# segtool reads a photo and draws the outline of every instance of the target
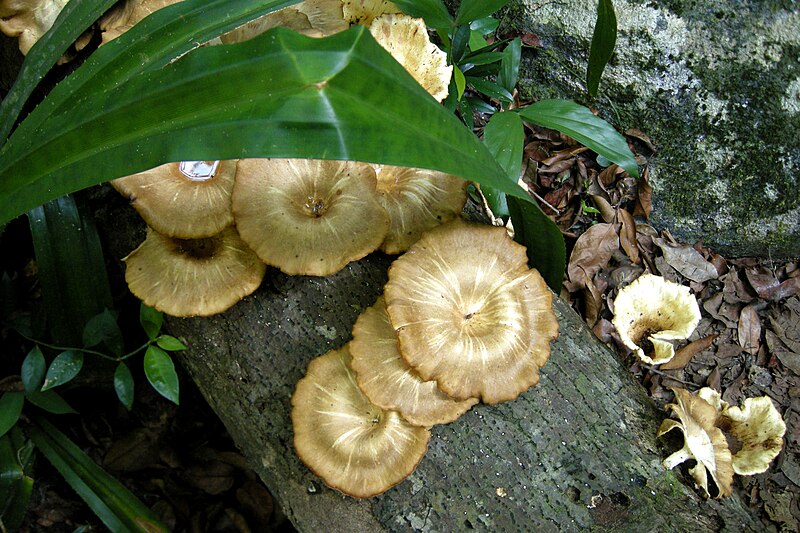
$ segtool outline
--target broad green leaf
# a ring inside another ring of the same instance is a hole
[[[124,340],[115,314],[106,308],[105,310],[91,318],[86,324],[83,330],[82,341],[84,347],[94,347],[103,344],[110,350],[113,355],[121,356],[124,350]]]
[[[560,293],[561,287],[566,266],[566,251],[563,237],[556,224],[546,216],[536,204],[525,202],[513,197],[508,197],[508,205],[514,230],[514,240],[526,246],[529,265],[537,269],[548,285],[556,294]]]
[[[46,411],[53,414],[78,414],[62,397],[52,390],[48,390],[43,392],[39,391],[30,393],[26,393],[25,397],[29,402]]]
[[[509,103],[513,101],[513,95],[503,87],[494,82],[473,76],[466,76],[467,82],[480,92],[490,97],[506,103]]]
[[[157,338],[157,345],[161,348],[167,351],[179,351],[186,350],[187,346],[183,342],[176,338],[172,336],[168,335],[162,335]]]
[[[463,24],[487,17],[502,7],[509,3],[510,0],[461,0],[457,13],[456,20],[456,24]]]
[[[469,50],[477,50],[484,47],[488,45],[486,39],[477,31],[471,30],[468,44]]]
[[[449,52],[448,62],[455,65],[459,64],[462,58],[467,51],[467,49],[471,32],[467,25],[464,25],[457,27],[453,35]]]
[[[475,127],[474,121],[473,110],[472,104],[468,98],[462,98],[458,103],[458,109],[463,121],[467,127],[471,130]]]
[[[11,434],[0,437],[0,522],[6,531],[17,531],[20,527],[27,509],[33,485],[33,479],[26,474],[27,465],[25,460],[20,461],[21,457],[27,455],[28,446],[24,443],[14,442],[22,439],[14,439]],[[19,432],[18,428],[15,432]]]
[[[146,377],[155,390],[164,397],[176,404],[179,404],[179,386],[178,377],[172,360],[166,352],[160,348],[151,345],[147,348],[144,359],[144,366]]]
[[[21,414],[24,403],[24,394],[21,392],[4,392],[0,398],[0,436],[4,436],[17,422]]]
[[[466,81],[463,73],[459,67],[455,65],[453,72],[455,83],[457,91],[457,100],[461,100],[466,87]]]
[[[500,52],[486,52],[481,54],[471,55],[462,61],[461,67],[485,65],[498,62],[503,59],[504,54]]]
[[[519,110],[520,115],[526,120],[541,126],[557,130],[573,138],[578,142],[622,167],[631,175],[638,178],[639,172],[635,159],[625,140],[612,126],[602,119],[596,116],[587,108],[569,100],[542,100]]]
[[[167,528],[159,522],[155,515],[125,487],[96,464],[64,434],[43,418],[37,417],[30,429],[30,437],[46,458],[59,472],[67,482],[111,531],[118,532],[167,532]]]
[[[372,37],[365,28],[359,26],[323,39],[308,38],[279,27],[249,41],[233,45],[200,48],[159,69],[146,72],[103,94],[93,91],[60,115],[44,117],[41,128],[31,134],[19,128],[0,154],[0,220],[6,220],[48,198],[170,161],[187,160],[232,159],[243,157],[289,157],[357,160],[394,165],[434,169],[484,183],[525,199],[525,191],[503,179],[503,172],[480,142],[426,92]],[[74,75],[80,77],[83,66]]]
[[[115,371],[114,376],[114,389],[121,403],[130,411],[133,405],[134,395],[134,381],[130,370],[124,362],[120,362]]]
[[[524,132],[522,120],[517,113],[501,112],[493,115],[484,129],[484,143],[504,170],[509,181],[517,183],[521,170],[523,156]],[[481,187],[482,191],[492,212],[498,217],[508,217],[509,213],[505,194],[490,187]]]
[[[158,335],[163,324],[163,314],[160,312],[142,303],[140,309],[140,315],[139,317],[141,325],[147,335],[149,340],[154,340]]]
[[[82,212],[71,196],[64,196],[31,210],[28,217],[38,266],[39,281],[41,285],[48,329],[54,342],[62,345],[79,346],[84,326],[88,320],[112,304],[111,292],[105,268],[105,261],[93,219]]]
[[[395,5],[407,15],[418,18],[423,18],[428,26],[434,28],[450,28],[453,24],[453,20],[442,0],[392,0]]]
[[[495,31],[499,26],[499,22],[497,19],[490,17],[486,17],[480,19],[474,20],[469,23],[470,29],[480,36],[485,36]],[[479,48],[473,48],[473,50],[477,50]],[[486,47],[486,44],[482,45]]]
[[[84,356],[82,352],[75,350],[69,350],[61,353],[55,358],[49,367],[41,390],[44,391],[71,381],[80,371],[83,365]]]
[[[598,0],[597,19],[595,25],[587,68],[587,86],[590,96],[596,96],[603,71],[613,53],[617,35],[617,22],[612,0]]]
[[[35,392],[39,390],[44,379],[46,371],[46,362],[43,354],[38,346],[34,346],[26,356],[21,365],[21,379],[24,389],[27,394]]]
[[[515,38],[506,48],[503,52],[500,71],[498,75],[497,81],[499,85],[506,89],[509,93],[513,93],[517,83],[521,53],[521,38]]]
[[[39,82],[67,49],[83,32],[87,28],[105,12],[117,0],[82,0],[78,2],[68,2],[64,7],[49,31],[39,39],[29,51],[14,84],[0,105],[0,145],[6,139],[26,101]]]

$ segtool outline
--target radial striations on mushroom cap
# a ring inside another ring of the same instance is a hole
[[[362,258],[377,249],[385,238],[389,223],[385,212],[378,202],[375,171],[366,163],[294,159],[250,159],[240,161],[233,197],[233,208],[236,224],[242,237],[266,263],[277,267],[287,274],[326,276],[341,270],[348,262]]]
[[[221,36],[220,40],[225,44],[245,41],[263,33],[274,27],[285,27],[311,37],[322,37],[346,30],[349,25],[343,15],[343,8],[341,0],[304,0],[304,1],[253,20]]]
[[[753,398],[747,398],[741,408],[737,406],[725,406],[722,410],[718,425],[731,434],[741,444],[741,448],[733,455],[733,466],[734,472],[740,475],[751,475],[765,472],[774,458],[779,454],[783,447],[783,438],[786,431],[786,424],[768,396]]]
[[[504,228],[468,223],[458,219],[430,230],[390,267],[385,293],[387,311],[398,336],[401,355],[424,380],[435,380],[445,393],[457,399],[478,397],[488,404],[511,400],[538,382],[538,369],[544,365],[550,355],[550,342],[558,336],[558,323],[552,308],[552,294],[537,271],[528,268],[525,248],[509,239]]]
[[[623,343],[632,350],[645,362],[651,364],[660,364],[669,361],[674,355],[674,348],[670,340],[687,339],[695,329],[701,317],[698,303],[688,288],[668,281],[659,276],[645,274],[621,290],[614,301],[614,316],[612,321]],[[652,344],[652,350],[644,348],[649,348],[648,344]]]
[[[388,0],[341,0],[343,7],[343,14],[345,19],[351,23],[369,26],[375,18],[381,15],[389,13],[400,13],[400,10],[393,3]]]
[[[391,54],[414,78],[420,85],[438,101],[442,101],[448,96],[448,89],[453,67],[447,64],[447,54],[430,41],[424,21],[401,14],[386,14],[374,19],[370,25],[369,30],[379,44]]]
[[[379,200],[389,216],[390,226],[386,239],[380,247],[386,254],[396,254],[406,251],[426,231],[438,225],[453,219],[462,211],[467,199],[466,188],[467,182],[459,177],[432,170],[382,165],[375,165]]]
[[[173,316],[208,316],[224,311],[258,288],[265,274],[266,267],[239,237],[234,227],[228,227],[216,236],[199,239],[177,239],[164,236],[148,228],[147,239],[124,259],[126,266],[125,278],[132,293],[148,305]]]
[[[33,45],[50,29],[68,0],[0,0],[0,32],[10,37],[17,37],[19,50],[25,56]]]
[[[380,494],[403,480],[415,469],[427,450],[430,433],[427,429],[412,425],[394,411],[386,411],[371,403],[356,385],[355,376],[350,366],[350,355],[346,347],[329,352],[311,361],[305,377],[298,382],[291,400],[295,448],[300,459],[329,486],[354,497],[365,498]]]
[[[407,420],[415,425],[428,427],[454,421],[478,402],[477,397],[459,401],[448,396],[439,389],[435,381],[424,381],[415,374],[398,352],[395,332],[386,313],[385,302],[382,296],[375,304],[360,315],[353,328],[353,339],[348,346],[353,359],[351,363],[356,373],[359,387],[372,402],[385,409],[398,411]]]
[[[105,44],[125,33],[136,24],[154,12],[176,3],[182,0],[124,0],[106,13],[99,21],[99,25],[102,31],[102,44]]]
[[[213,236],[232,224],[231,198],[237,166],[236,160],[224,161],[186,161],[165,164],[143,172],[116,179],[111,182],[112,186],[131,201],[132,205],[149,226],[165,236],[188,239]]]

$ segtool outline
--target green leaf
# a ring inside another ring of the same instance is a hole
[[[114,4],[117,0],[82,0],[78,2],[69,2],[65,5],[49,31],[39,39],[29,51],[14,84],[0,105],[0,145],[6,139],[26,101],[39,82],[67,49],[82,33],[110,7]]]
[[[501,169],[479,141],[425,91],[372,37],[365,28],[358,26],[323,39],[308,38],[279,27],[249,41],[233,45],[200,48],[159,69],[141,74],[102,94],[87,86],[88,93],[61,113],[41,118],[36,108],[30,117],[43,122],[34,133],[19,127],[0,154],[0,220],[5,220],[49,197],[176,160],[233,159],[243,157],[289,157],[355,160],[438,170],[492,186],[526,199],[525,191],[506,182]],[[124,35],[140,36],[135,27]],[[85,63],[73,76],[81,78]]]
[[[597,18],[592,39],[587,69],[587,86],[589,95],[593,97],[597,95],[600,80],[605,67],[612,56],[616,42],[617,32],[617,22],[612,0],[598,0]]]
[[[513,95],[503,87],[494,82],[473,76],[466,76],[467,82],[480,92],[490,97],[506,103],[509,103],[513,101]]]
[[[569,100],[542,100],[519,110],[520,115],[526,120],[541,126],[557,130],[573,138],[578,142],[622,167],[631,175],[638,178],[639,172],[635,159],[625,140],[612,126],[602,119],[596,116],[587,108]]]
[[[46,368],[46,362],[43,354],[38,346],[34,346],[26,356],[21,365],[21,379],[25,392],[29,394],[39,390],[44,379]]]
[[[115,371],[114,376],[114,389],[120,401],[129,411],[132,409],[134,397],[134,381],[130,370],[124,362],[120,362]]]
[[[517,83],[521,53],[521,38],[515,38],[506,48],[503,52],[500,71],[498,75],[497,81],[499,85],[506,89],[509,93],[513,93]]]
[[[33,479],[24,472],[29,466],[23,457],[29,455],[30,445],[14,438],[13,434],[0,437],[0,522],[5,530],[12,531],[19,530],[25,515],[33,488]],[[15,432],[19,432],[18,428]]]
[[[163,314],[160,312],[142,303],[140,309],[140,315],[139,317],[141,325],[147,335],[149,340],[154,340],[158,335],[163,324]]]
[[[115,313],[105,308],[105,310],[91,318],[86,324],[83,330],[82,339],[84,347],[92,347],[104,344],[114,355],[119,356],[124,352],[124,342],[121,330],[120,330]]]
[[[105,261],[93,219],[85,215],[71,196],[64,196],[29,211],[29,220],[45,307],[47,326],[53,341],[60,345],[79,346],[81,342],[81,333],[88,320],[112,304],[111,292],[105,268]]]
[[[488,16],[507,4],[511,0],[461,0],[456,17],[456,24],[465,24]]]
[[[183,342],[176,338],[172,336],[168,335],[160,335],[156,340],[158,346],[163,349],[167,351],[180,351],[185,350],[188,348]]]
[[[503,59],[504,54],[500,52],[487,52],[479,54],[471,55],[462,61],[461,66],[476,66],[485,65],[498,62]]]
[[[146,377],[155,390],[164,397],[176,404],[179,404],[179,386],[178,377],[172,360],[168,354],[160,348],[151,345],[147,349],[144,359],[144,366]]]
[[[463,94],[466,87],[466,81],[463,73],[459,67],[455,66],[453,70],[454,78],[457,91],[457,100],[461,100]]]
[[[499,22],[497,19],[490,17],[483,18],[471,21],[469,25],[471,30],[480,36],[485,36],[495,31],[499,26]],[[477,51],[477,47],[472,49]],[[486,47],[486,44],[482,45]]]
[[[524,132],[522,120],[517,113],[501,112],[493,115],[484,129],[484,143],[504,170],[509,181],[517,183],[521,170],[523,154]],[[509,213],[505,194],[490,187],[481,187],[482,192],[495,216],[500,217],[508,217]]]
[[[434,28],[450,28],[453,24],[453,20],[442,0],[392,0],[395,5],[407,15],[417,18],[423,18],[428,26]]]
[[[84,356],[81,351],[73,350],[69,350],[63,352],[56,357],[51,364],[48,370],[41,390],[45,391],[52,388],[66,383],[73,379],[80,371],[83,365]]]
[[[46,411],[53,414],[78,414],[62,397],[52,390],[48,390],[43,392],[38,391],[30,393],[26,393],[25,397],[29,402]]]
[[[59,472],[67,482],[111,531],[118,532],[167,532],[167,528],[161,524],[152,512],[125,487],[96,464],[65,435],[44,419],[37,416],[30,430],[30,437],[46,458]]]
[[[525,202],[513,197],[508,197],[508,205],[514,230],[514,240],[526,246],[529,265],[537,269],[548,285],[556,294],[560,293],[561,287],[566,266],[566,251],[563,237],[556,224],[546,216],[536,204]]]
[[[486,40],[479,32],[474,30],[470,25],[471,30],[469,38],[468,47],[469,50],[477,50],[484,47],[488,45]]]
[[[21,392],[4,392],[0,398],[0,436],[4,436],[17,422],[21,414],[24,403],[24,394]]]
[[[449,63],[458,65],[467,51],[467,49],[471,32],[468,26],[463,25],[458,27],[457,27],[453,35],[449,52]]]

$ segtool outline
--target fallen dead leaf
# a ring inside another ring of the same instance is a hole
[[[800,354],[791,351],[780,339],[777,334],[770,330],[766,330],[765,335],[767,345],[771,354],[775,355],[783,366],[800,376]]]
[[[647,219],[653,211],[652,203],[652,188],[648,182],[648,177],[649,173],[646,167],[639,180],[638,191],[633,216],[642,216]]]
[[[762,329],[760,320],[755,306],[751,304],[744,307],[741,311],[738,324],[738,340],[741,347],[749,353],[754,354],[758,352],[760,345],[761,331]]]
[[[614,252],[619,249],[619,238],[617,233],[618,225],[606,223],[600,223],[591,227],[578,238],[572,252],[567,270],[569,282],[565,284],[570,292],[574,292],[585,287],[584,276],[591,280],[596,273],[607,265]]]
[[[620,244],[622,248],[628,256],[632,263],[636,264],[639,263],[639,253],[636,228],[636,224],[630,213],[623,209],[619,208],[616,213],[618,220],[621,224],[619,236],[620,240]]]
[[[684,368],[692,358],[698,353],[709,348],[713,343],[714,339],[718,338],[718,334],[712,334],[692,342],[677,351],[673,359],[664,364],[659,367],[662,370],[672,370]]]
[[[693,281],[702,282],[718,278],[719,274],[713,264],[708,261],[696,250],[692,247],[687,245],[673,245],[666,242],[662,238],[657,238],[652,241],[661,249],[668,264],[683,276]]]
[[[772,300],[779,290],[780,283],[772,271],[763,266],[749,267],[745,271],[746,276],[750,284],[760,297],[767,300]]]

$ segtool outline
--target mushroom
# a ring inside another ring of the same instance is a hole
[[[102,30],[102,44],[105,44],[116,38],[127,31],[140,21],[154,12],[163,8],[181,1],[182,0],[126,0],[116,6],[101,18],[99,22],[100,29]]]
[[[614,301],[614,316],[612,322],[625,346],[634,351],[642,361],[651,364],[660,364],[669,361],[674,355],[674,348],[670,340],[687,339],[697,326],[701,317],[697,301],[688,288],[668,281],[659,276],[645,274],[621,290]]]
[[[149,228],[144,242],[123,260],[126,264],[125,277],[131,292],[149,306],[174,316],[208,316],[224,311],[257,289],[264,276],[266,267],[239,237],[234,227],[228,227],[218,235],[199,239],[177,239],[164,236]]]
[[[406,251],[413,243],[417,241],[423,232],[454,218],[462,211],[467,199],[466,190],[467,182],[458,177],[433,170],[376,165],[377,185],[380,203],[388,213],[390,225],[386,239],[380,247],[386,254],[396,254]]]
[[[477,398],[457,401],[443,393],[434,381],[423,381],[411,369],[398,352],[396,335],[387,315],[384,300],[381,296],[376,303],[361,314],[354,325],[349,350],[352,356],[351,364],[356,373],[358,386],[371,401],[383,409],[398,411],[407,420],[415,425],[428,427],[454,421],[478,402]]]
[[[386,213],[378,202],[375,171],[367,163],[293,159],[251,159],[240,161],[232,201],[234,216],[240,234],[265,263],[278,267],[287,274],[326,276],[341,270],[348,262],[359,259],[376,250],[384,240],[389,224]]]
[[[305,35],[313,37],[320,37],[333,34],[348,28],[348,23],[343,16],[341,0],[306,0],[299,3],[261,17],[229,32],[220,37],[223,43],[233,43],[245,41],[263,33],[272,28],[280,26],[289,28]]]
[[[365,26],[369,26],[375,18],[381,15],[391,13],[400,13],[400,10],[391,2],[387,0],[342,0],[343,8],[343,16],[349,23],[356,24],[361,24]]]
[[[724,435],[715,424],[719,415],[715,407],[699,396],[695,396],[683,389],[674,388],[676,403],[667,405],[681,420],[665,419],[658,430],[658,437],[673,429],[678,429],[684,433],[685,442],[682,448],[668,457],[663,462],[664,467],[670,469],[689,459],[693,459],[698,463],[689,472],[699,487],[709,496],[707,473],[711,475],[718,489],[717,499],[732,493],[733,470],[731,453]]]
[[[427,429],[412,425],[394,411],[384,410],[370,402],[356,384],[347,347],[329,352],[311,361],[305,376],[298,383],[291,399],[292,407],[291,417],[294,431],[294,445],[299,458],[329,486],[351,496],[365,498],[380,494],[403,480],[415,469],[427,450],[430,433]]]
[[[439,102],[443,101],[447,97],[449,84],[453,70],[452,65],[447,65],[447,54],[430,41],[424,21],[402,14],[385,14],[374,19],[370,25],[369,30],[379,44],[385,49],[413,76],[415,80]]]
[[[398,337],[401,356],[425,380],[434,380],[447,395],[460,400],[477,397],[488,404],[511,400],[538,382],[538,369],[544,365],[550,355],[550,342],[558,336],[558,324],[552,309],[552,294],[538,272],[528,268],[525,248],[509,239],[504,228],[468,223],[455,219],[428,232],[390,267],[385,293],[387,311]]]
[[[771,461],[779,454],[783,447],[783,437],[786,431],[786,424],[768,396],[753,398],[747,398],[741,407],[725,405],[721,412],[718,424],[724,431],[734,437],[742,447],[733,456],[732,464],[734,472],[740,475],[751,475],[764,472],[768,469]]]
[[[18,37],[18,46],[21,53],[25,56],[31,48],[51,27],[68,0],[0,0],[0,32],[10,37]]]
[[[140,173],[113,180],[111,184],[122,194],[130,199],[134,207],[150,227],[166,236],[186,239],[208,237],[216,234],[232,224],[231,197],[237,165],[236,160],[226,161],[187,161],[165,164]]]

